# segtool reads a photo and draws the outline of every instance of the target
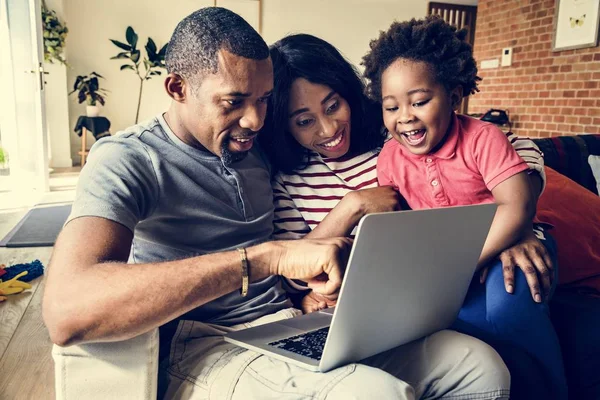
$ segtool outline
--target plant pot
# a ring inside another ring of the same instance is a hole
[[[95,117],[99,116],[100,112],[100,107],[97,105],[93,106],[90,105],[86,106],[86,115],[89,117]]]

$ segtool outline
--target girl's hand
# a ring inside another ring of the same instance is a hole
[[[400,210],[400,196],[396,189],[391,186],[381,186],[378,187],[354,191],[347,194],[344,199],[352,204],[353,209],[359,213],[361,217],[367,214],[379,212],[386,212]]]
[[[553,274],[552,272],[554,267],[551,259],[545,247],[535,235],[534,231],[528,231],[523,238],[516,244],[500,253],[499,257],[503,266],[503,272],[506,291],[509,293],[514,293],[514,270],[515,266],[519,267],[524,273],[534,301],[541,303],[543,297],[548,295],[550,291]],[[485,282],[487,274],[487,267],[481,271],[480,280],[481,283]]]

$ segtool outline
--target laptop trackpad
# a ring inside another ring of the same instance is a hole
[[[293,328],[300,329],[307,331],[313,330],[328,326],[330,325],[333,316],[327,313],[316,312],[312,312],[314,313],[307,314],[294,318],[277,321],[277,323],[285,326]]]

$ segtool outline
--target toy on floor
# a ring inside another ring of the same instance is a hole
[[[7,299],[6,295],[10,295],[19,293],[26,289],[30,289],[32,286],[28,283],[19,280],[17,279],[28,274],[26,270],[17,275],[13,278],[7,281],[0,282],[0,302]]]
[[[38,259],[30,263],[18,264],[8,267],[3,264],[0,264],[0,275],[4,280],[0,279],[0,302],[4,301],[7,299],[6,295],[16,294],[32,287],[28,282],[42,275],[43,273],[43,265]]]

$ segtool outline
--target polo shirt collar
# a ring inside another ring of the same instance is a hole
[[[434,157],[441,159],[450,159],[455,156],[457,144],[458,144],[459,128],[460,123],[457,116],[453,111],[451,119],[451,125],[450,130],[441,148],[440,148],[434,153],[420,155],[416,155],[412,153],[407,149],[403,146],[399,146],[404,154],[417,159]]]

